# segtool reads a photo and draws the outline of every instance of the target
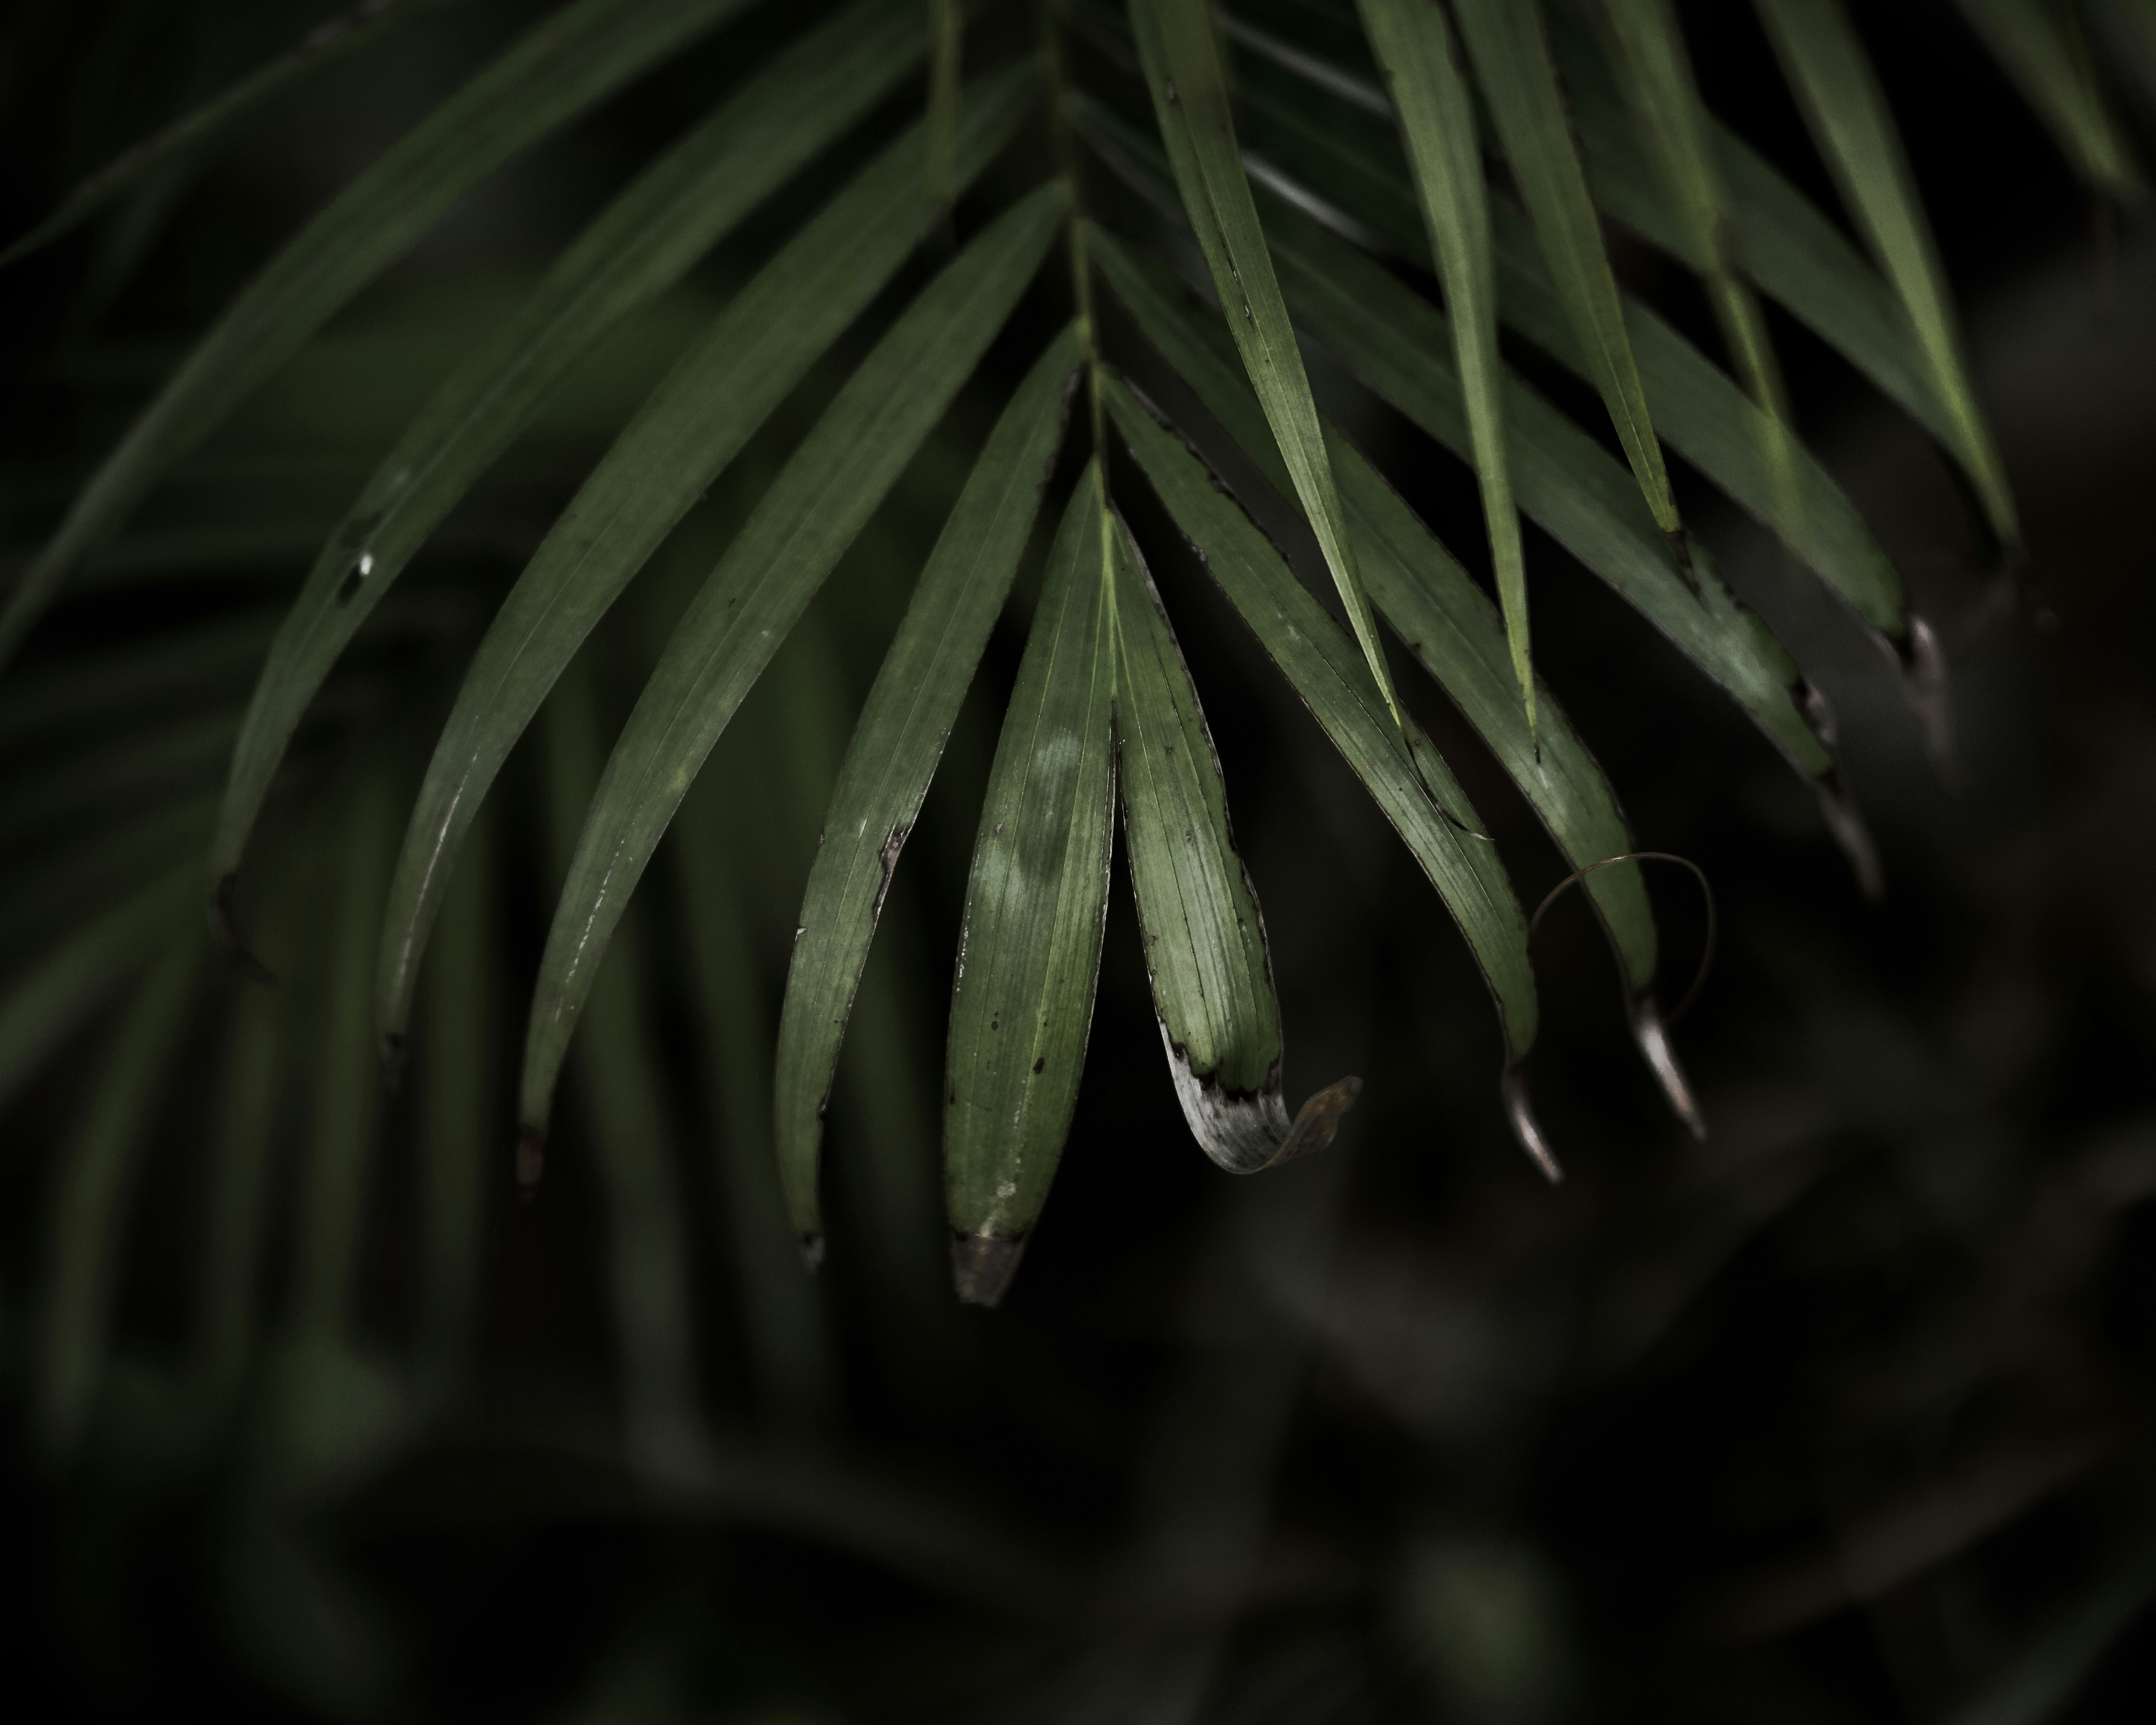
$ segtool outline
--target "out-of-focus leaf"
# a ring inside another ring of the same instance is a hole
[[[488,1154],[501,1147],[497,1123],[499,1019],[498,853],[489,819],[483,815],[467,845],[447,902],[448,922],[428,970],[423,1016],[423,1065],[418,1076],[423,1110],[421,1385],[434,1395],[444,1393],[460,1374],[471,1348],[481,1286],[485,1194],[490,1167],[498,1177],[506,1168]]]
[[[1495,999],[1508,1064],[1517,1065],[1533,1045],[1538,1014],[1522,915],[1498,856],[1467,798],[1418,726],[1404,735],[1381,718],[1382,705],[1340,630],[1240,507],[1214,488],[1202,465],[1142,409],[1119,381],[1108,393],[1115,423],[1169,512],[1202,555],[1211,573],[1411,850],[1458,923]]]
[[[1620,299],[1545,37],[1540,0],[1455,0],[1460,26],[1505,152],[1531,215],[1553,284],[1658,528],[1666,536],[1681,535],[1681,525],[1624,320]]]
[[[1114,655],[1105,578],[1112,527],[1097,457],[1088,463],[1060,525],[989,778],[967,891],[953,991],[948,1049],[944,1153],[955,1283],[961,1300],[993,1307],[1003,1296],[1046,1197],[1070,1128],[1089,1036],[1105,922],[1115,814]]]
[[[608,1271],[615,1314],[631,1463],[652,1478],[680,1485],[704,1478],[711,1468],[710,1445],[698,1409],[695,1339],[683,1207],[663,1071],[648,1014],[649,991],[634,941],[618,942],[593,996],[578,1062],[597,1176],[606,1212]],[[598,778],[603,742],[588,655],[572,662],[542,712],[546,770],[545,820],[549,874],[565,873]],[[527,1139],[519,1144],[517,1174],[527,1190],[538,1177],[539,1147]]]
[[[542,961],[526,1049],[520,1109],[525,1128],[543,1132],[557,1070],[611,932],[704,758],[836,562],[964,383],[1036,271],[1063,216],[1063,187],[1050,183],[998,218],[922,291],[842,389],[758,505],[670,639],[613,752],[576,850]]]
[[[1961,11],[2045,125],[2080,177],[2094,189],[2114,198],[2138,201],[2147,189],[2128,137],[2112,112],[2097,76],[2076,7],[2042,4],[2037,0],[1957,0]]]
[[[1360,0],[1361,14],[1399,118],[1408,160],[1453,328],[1455,352],[1507,641],[1532,738],[1537,726],[1523,554],[1508,467],[1503,418],[1502,367],[1497,345],[1498,300],[1489,209],[1472,100],[1443,10],[1430,0]]]
[[[931,61],[924,160],[923,192],[932,218],[947,214],[954,198],[953,172],[965,18],[962,0],[930,0]],[[912,0],[912,8],[917,13],[918,0]]]
[[[803,898],[778,1035],[774,1103],[775,1141],[793,1230],[813,1246],[821,1235],[817,1173],[824,1116],[852,1002],[890,882],[991,629],[1004,602],[1035,519],[1061,431],[1069,382],[1083,355],[1075,326],[1051,341],[1006,405],[937,541],[859,718],[832,799]]]
[[[435,751],[414,809],[393,890],[377,983],[377,1027],[390,1046],[403,1034],[418,967],[453,857],[479,802],[563,666],[634,574],[756,429],[884,286],[910,254],[921,232],[921,133],[916,127],[831,200],[736,299],[621,434],[521,576],[481,643]],[[969,182],[1011,136],[1030,94],[1030,69],[1023,67],[985,81],[966,104],[959,132],[960,183]]]
[[[206,950],[199,931],[191,929],[145,978],[117,1027],[80,1124],[58,1160],[44,1234],[50,1255],[42,1301],[40,1345],[30,1414],[36,1441],[51,1460],[71,1458],[91,1417],[104,1379],[110,1349],[110,1310],[130,1192],[141,1151],[158,1111],[159,1092],[186,1023]]]
[[[1308,1098],[1291,1122],[1282,1100],[1283,1040],[1262,914],[1234,839],[1219,761],[1179,645],[1128,529],[1118,516],[1112,521],[1106,573],[1115,655],[1116,771],[1131,872],[1158,1027],[1184,1117],[1205,1153],[1229,1173],[1249,1173],[1325,1148],[1361,1086],[1351,1076]]]
[[[1484,738],[1575,868],[1635,849],[1612,788],[1548,691],[1541,692],[1540,761],[1512,688],[1502,623],[1479,588],[1353,445],[1328,424],[1333,459],[1375,603],[1414,654]],[[1096,228],[1091,251],[1143,332],[1276,490],[1286,480],[1256,403],[1209,325],[1183,312],[1180,285],[1164,270]],[[1618,952],[1629,990],[1642,994],[1651,987],[1656,968],[1656,933],[1637,864],[1599,869],[1581,882]]]
[[[0,268],[38,249],[89,220],[126,191],[223,130],[282,90],[322,70],[442,3],[444,0],[362,0],[312,29],[297,44],[121,154],[71,190],[52,214],[0,253]]]
[[[1839,0],[1754,0],[1754,4],[1849,213],[1902,300],[1954,433],[1951,445],[1970,475],[1994,532],[2008,548],[2019,547],[2020,531],[2011,488],[1968,371],[1953,301],[1890,110],[1866,56]]]
[[[291,1329],[300,1352],[340,1351],[351,1342],[357,1313],[359,1250],[377,1153],[381,1081],[372,1053],[366,996],[369,963],[380,921],[388,853],[394,837],[394,785],[386,766],[370,763],[349,787],[324,871],[331,883],[326,953],[320,973],[319,1042],[314,1064],[316,1085],[301,1186]]]
[[[1404,723],[1367,596],[1362,588],[1302,361],[1267,251],[1236,142],[1229,95],[1205,0],[1131,0],[1131,16],[1158,123],[1182,200],[1208,264],[1224,316],[1293,479],[1295,495],[1314,531],[1379,692],[1397,722]]]
[[[261,608],[206,624],[162,630],[146,640],[93,654],[71,655],[59,665],[36,667],[0,684],[0,747],[31,743],[49,747],[56,739],[136,715],[141,708],[162,703],[221,704],[260,662],[277,623],[274,613]]]
[[[79,495],[61,526],[0,608],[0,664],[6,663],[81,557],[118,526],[172,460],[198,442],[354,295],[497,166],[731,13],[745,0],[579,0],[541,23],[365,172],[285,247],[222,316]]]
[[[263,670],[234,760],[208,875],[214,884],[237,867],[279,760],[331,667],[445,515],[530,422],[562,381],[624,316],[661,294],[786,178],[871,108],[914,68],[925,37],[916,0],[862,0],[789,49],[641,174],[557,260],[525,303],[458,365],[383,459],[320,552]]]
[[[141,963],[160,933],[174,928],[188,914],[176,875],[167,875],[69,937],[12,988],[0,1004],[0,1103],[4,1103],[126,975]]]

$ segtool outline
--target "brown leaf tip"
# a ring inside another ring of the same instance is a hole
[[[991,1308],[999,1304],[1014,1276],[1025,1246],[1025,1238],[1008,1239],[983,1235],[953,1235],[952,1243],[953,1286],[961,1302]]]

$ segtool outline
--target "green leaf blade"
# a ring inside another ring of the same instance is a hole
[[[526,1128],[543,1131],[556,1072],[615,924],[705,757],[835,563],[963,385],[1035,273],[1063,218],[1062,187],[1051,182],[1005,213],[925,289],[842,389],[758,506],[691,606],[660,659],[610,759],[568,874],[541,967],[526,1044],[521,1106]]]
[[[1088,464],[1063,517],[990,774],[965,901],[949,1033],[944,1142],[947,1202],[960,1297],[992,1306],[1001,1296],[1048,1194],[1075,1107],[1093,1007],[1107,903],[1115,791],[1113,650],[1103,565],[1111,527],[1096,457]]]
[[[1451,320],[1474,454],[1510,655],[1532,737],[1537,727],[1523,552],[1507,460],[1497,336],[1498,299],[1488,203],[1471,99],[1442,9],[1430,0],[1359,0],[1366,30],[1398,112],[1410,170]]]
[[[1294,494],[1316,533],[1353,631],[1389,710],[1404,725],[1373,613],[1355,567],[1335,480],[1327,464],[1313,398],[1270,258],[1237,145],[1225,77],[1205,0],[1132,0],[1131,16],[1157,119],[1178,189],[1216,285],[1223,311],[1293,479]]]
[[[862,0],[777,57],[726,104],[637,177],[552,266],[526,301],[459,365],[383,459],[321,550],[276,639],[259,681],[233,764],[208,872],[213,886],[237,868],[271,779],[306,710],[335,662],[450,510],[532,419],[562,382],[623,316],[664,292],[787,178],[891,91],[918,63],[926,39],[915,0]]]
[[[1018,568],[1060,437],[1069,382],[1084,355],[1075,326],[1061,332],[1038,359],[1000,415],[936,545],[859,719],[832,798],[802,906],[778,1034],[774,1102],[774,1137],[793,1229],[805,1241],[820,1239],[822,1224],[816,1188],[822,1122],[850,1013],[890,881],[942,752],[944,742]]]
[[[1972,477],[1994,534],[2009,548],[2020,546],[2020,530],[2011,487],[1967,367],[1953,302],[1897,129],[1873,70],[1839,0],[1754,0],[1754,4],[1814,137],[1856,224],[1900,298],[1953,430],[1952,446]]]
[[[1620,298],[1546,39],[1539,0],[1456,0],[1460,25],[1508,160],[1529,210],[1550,274],[1656,526],[1666,535],[1679,535],[1681,524],[1622,315]]]
[[[2050,8],[2029,0],[1957,0],[1962,13],[2046,127],[2079,177],[2093,190],[2123,202],[2137,202],[2147,195],[2147,186],[2127,135],[2109,107],[2094,70],[2077,8]]]
[[[455,852],[487,787],[578,647],[695,499],[910,256],[921,228],[921,134],[917,126],[881,154],[765,265],[651,398],[586,482],[502,605],[475,656],[422,785],[393,888],[377,984],[377,1027],[386,1040],[402,1036],[419,961]],[[1030,92],[1029,68],[986,80],[962,118],[959,156],[963,183],[981,170],[1016,128]]]
[[[745,4],[747,0],[580,0],[541,23],[357,178],[280,253],[211,329],[76,498],[64,521],[0,608],[0,665],[10,659],[69,573],[128,516],[169,463],[195,444],[343,305],[498,165]]]
[[[1142,409],[1127,387],[1116,381],[1107,395],[1115,424],[1167,508],[1202,554],[1218,583],[1414,854],[1458,924],[1494,996],[1509,1065],[1524,1059],[1535,1038],[1539,1013],[1518,903],[1493,845],[1481,835],[1472,807],[1419,731],[1395,726],[1352,644],[1238,506],[1217,491],[1201,463]]]

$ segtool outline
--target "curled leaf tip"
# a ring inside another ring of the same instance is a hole
[[[1877,904],[1885,899],[1885,880],[1876,846],[1838,769],[1815,781],[1822,814],[1851,865],[1861,894],[1867,902]]]
[[[528,1204],[534,1198],[536,1186],[543,1173],[547,1135],[545,1129],[526,1124],[520,1128],[516,1153],[516,1173],[521,1200]]]
[[[1551,1184],[1561,1183],[1564,1175],[1536,1119],[1527,1095],[1523,1066],[1514,1065],[1505,1069],[1501,1082],[1502,1096],[1508,1124],[1517,1143]]]
[[[999,1304],[1014,1276],[1026,1243],[1024,1237],[1011,1239],[984,1235],[952,1235],[952,1257],[954,1288],[961,1302],[993,1309]]]
[[[1919,724],[1933,766],[1948,788],[1958,792],[1967,783],[1954,740],[1946,655],[1936,629],[1926,619],[1912,611],[1906,632],[1901,639],[1882,638],[1894,659],[1900,678],[1902,694]]]
[[[1628,1014],[1633,1035],[1673,1111],[1696,1139],[1704,1142],[1707,1135],[1703,1117],[1669,1040],[1666,1025],[1651,997],[1638,993],[1628,1001]]]
[[[265,986],[275,986],[278,979],[273,972],[247,948],[236,927],[232,904],[237,886],[237,873],[226,873],[212,890],[208,909],[208,919],[214,940],[232,965],[246,980]]]
[[[1276,1167],[1327,1149],[1333,1141],[1342,1118],[1360,1096],[1363,1082],[1358,1076],[1348,1076],[1309,1096],[1299,1110],[1286,1137],[1267,1166]]]

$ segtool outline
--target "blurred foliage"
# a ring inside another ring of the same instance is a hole
[[[1118,499],[1151,560],[1217,742],[1298,1070],[1362,1074],[1367,1086],[1324,1155],[1237,1181],[1195,1154],[1163,1056],[1119,851],[1091,1046],[1055,1200],[999,1312],[952,1301],[937,1151],[942,1024],[973,850],[969,842],[1039,593],[1038,534],[947,745],[864,974],[828,1116],[828,1248],[803,1271],[773,1142],[772,1065],[803,884],[865,698],[907,597],[993,422],[1029,359],[1071,309],[1044,291],[998,338],[778,654],[700,773],[638,896],[571,1047],[542,1183],[519,1201],[516,1053],[554,906],[611,744],[706,574],[937,256],[886,295],[793,389],[653,557],[517,743],[459,863],[421,981],[402,1084],[380,1082],[371,1005],[379,921],[406,812],[476,645],[564,506],[668,371],[839,180],[814,162],[665,294],[623,317],[446,517],[309,708],[266,807],[235,905],[273,987],[239,975],[198,916],[218,793],[269,644],[326,540],[445,375],[524,301],[548,265],[658,147],[791,33],[766,13],[686,49],[488,179],[172,468],[125,530],[89,558],[0,681],[0,1384],[14,1686],[38,1717],[217,1708],[228,1716],[778,1721],[1943,1720],[1988,1725],[2144,1717],[2156,1687],[2156,917],[2138,876],[2156,835],[2148,538],[2137,512],[2156,454],[2156,250],[2126,208],[2084,226],[2082,183],[2119,193],[2149,113],[2132,92],[2145,8],[2086,8],[2059,64],[2015,62],[2012,33],[2065,14],[2010,4],[1860,8],[1948,272],[1968,302],[1976,388],[1989,408],[2027,547],[2008,586],[1982,497],[1853,367],[1775,305],[1787,409],[1935,624],[1952,677],[1929,710],[1851,610],[1681,459],[1675,501],[1722,573],[1785,644],[1837,722],[1841,769],[1881,847],[1887,892],[1868,903],[1810,794],[1738,716],[1539,531],[1526,534],[1535,664],[1616,783],[1640,844],[1696,859],[1712,879],[1722,957],[1681,1039],[1708,1133],[1696,1143],[1672,1120],[1606,990],[1610,959],[1581,894],[1550,913],[1537,945],[1543,1127],[1568,1178],[1548,1186],[1517,1153],[1496,1086],[1505,1051],[1472,961],[1405,852],[1135,470],[1117,460]],[[508,0],[381,8],[380,31],[136,179],[53,247],[0,275],[0,567],[29,568],[78,491],[194,338],[335,191],[530,24]],[[5,28],[0,200],[9,234],[329,16],[319,4],[25,3]],[[1682,10],[1708,105],[1824,208],[1836,193],[1748,11]],[[1307,348],[1316,398],[1483,579],[1476,474]],[[1479,811],[1528,901],[1570,872],[1493,749],[1422,680],[1406,704]],[[1664,254],[1612,228],[1622,285],[1709,352],[1722,308]],[[1669,978],[1681,978],[1704,931],[1691,886],[1650,874]],[[1051,152],[1024,142],[951,213],[970,239]],[[1179,384],[1105,304],[1103,336],[1134,380],[1189,424]],[[1506,336],[1505,355],[1581,423],[1600,399],[1545,353]],[[1252,28],[1352,32],[1346,6],[1246,7]],[[1264,521],[1314,593],[1332,590],[1317,542],[1284,511]],[[919,116],[916,76],[862,124],[872,141]],[[2112,79],[2114,130],[2074,129],[2075,96]],[[1086,182],[1152,240],[1122,182]],[[1218,438],[1206,449],[1241,495],[1260,490]]]

